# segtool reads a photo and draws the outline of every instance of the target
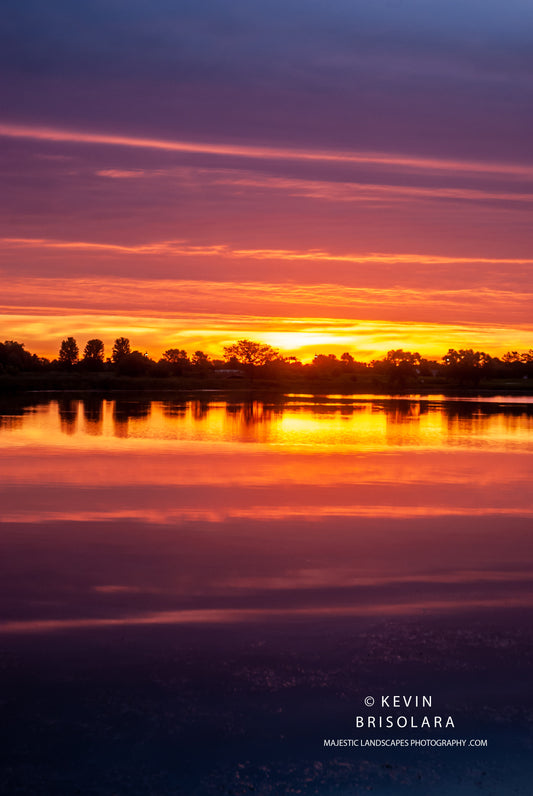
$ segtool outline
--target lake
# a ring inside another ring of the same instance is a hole
[[[478,398],[347,396],[287,396],[282,400],[246,400],[207,393],[182,399],[23,396],[0,404],[1,613],[0,635],[3,684],[2,792],[29,794],[255,794],[530,793],[532,736],[532,529],[533,399],[525,397]]]

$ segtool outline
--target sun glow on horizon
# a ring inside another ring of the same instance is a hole
[[[214,359],[223,359],[223,347],[243,338],[270,344],[284,356],[294,356],[304,363],[312,361],[316,354],[333,354],[338,357],[346,351],[357,360],[367,362],[381,358],[390,350],[400,348],[418,352],[426,358],[440,360],[449,348],[471,348],[484,351],[494,356],[500,356],[510,350],[528,351],[532,346],[533,325],[509,327],[393,322],[381,320],[357,321],[344,319],[259,317],[243,316],[239,319],[221,315],[208,318],[183,318],[180,323],[171,317],[129,317],[125,315],[94,314],[69,316],[14,314],[0,316],[0,340],[11,339],[24,343],[27,350],[50,359],[56,359],[61,341],[70,335],[76,338],[81,355],[86,341],[96,337],[104,341],[106,356],[110,356],[113,342],[118,337],[124,336],[130,339],[132,350],[139,350],[157,361],[168,348],[184,349],[190,357],[199,349]]]

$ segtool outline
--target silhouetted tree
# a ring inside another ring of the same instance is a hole
[[[533,378],[533,349],[529,349],[529,351],[521,354],[521,360],[523,367],[523,376],[526,378]]]
[[[235,358],[240,365],[251,366],[262,366],[277,359],[279,355],[278,351],[269,345],[245,339],[241,339],[236,343],[224,347],[224,355],[227,362]]]
[[[394,390],[402,390],[411,382],[417,379],[419,374],[419,367],[422,361],[418,352],[411,352],[400,349],[388,350],[385,359],[374,361],[370,364],[375,375],[384,379],[389,389]]]
[[[163,359],[167,362],[171,364],[176,365],[190,364],[186,351],[175,348],[173,348],[165,351],[163,355]]]
[[[104,366],[103,362],[104,358],[104,345],[102,341],[98,339],[91,339],[85,345],[83,358],[80,364],[84,370],[93,371],[99,371],[103,370]]]
[[[129,376],[137,376],[148,375],[154,370],[156,363],[146,355],[139,351],[136,350],[121,357],[117,363],[117,369],[119,374]]]
[[[0,372],[16,373],[22,371],[36,370],[42,367],[47,361],[25,350],[24,344],[13,341],[6,341],[0,344]]]
[[[533,350],[528,352],[520,353],[516,351],[510,351],[503,355],[501,360],[493,360],[496,366],[496,370],[504,371],[499,374],[506,378],[529,378],[533,373]]]
[[[69,337],[62,341],[59,353],[59,361],[63,366],[71,367],[78,362],[79,356],[79,350],[76,342],[73,337]]]
[[[193,356],[191,360],[192,364],[196,367],[206,367],[209,363],[209,359],[208,355],[201,351],[196,351]]]
[[[86,344],[84,350],[84,360],[87,361],[103,362],[104,358],[104,344],[102,340],[98,339],[90,339]]]
[[[511,363],[520,362],[521,358],[520,354],[516,351],[510,351],[502,356],[502,362],[507,363]]]
[[[336,355],[332,354],[327,355],[321,354],[316,354],[310,368],[310,372],[311,378],[317,378],[321,379],[330,378],[339,375],[344,365],[337,359]]]
[[[180,376],[189,371],[191,367],[191,363],[185,350],[172,348],[165,351],[162,358],[159,363],[159,367],[166,366],[168,375]]]
[[[122,337],[118,337],[114,342],[111,359],[116,365],[123,359],[131,353],[130,342],[128,338]]]
[[[355,360],[353,356],[348,352],[344,352],[340,358],[342,377],[347,386],[358,381],[358,376],[366,370],[366,364]]]
[[[420,355],[417,351],[413,353],[402,349],[388,351],[386,357],[385,361],[397,366],[404,364],[416,366],[420,364]]]
[[[487,366],[491,362],[491,358],[488,354],[470,349],[461,349],[457,351],[454,349],[449,349],[447,354],[443,358],[446,368],[448,374],[461,385],[467,384],[478,385],[481,378],[483,368]]]
[[[417,368],[420,364],[421,360],[420,354],[417,352],[404,351],[403,349],[389,350],[384,361],[388,367],[388,378],[390,386],[397,389],[403,389],[409,381],[414,379],[417,374]]]

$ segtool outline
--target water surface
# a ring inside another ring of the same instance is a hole
[[[356,792],[363,786],[385,793],[399,792],[397,778],[369,773],[380,767],[376,751],[363,777],[360,756],[321,749],[323,736],[353,737],[352,719],[366,693],[397,687],[416,694],[423,685],[460,717],[460,737],[468,730],[483,738],[505,725],[515,739],[512,778],[492,748],[492,781],[509,782],[499,793],[524,793],[525,747],[531,739],[525,665],[532,660],[529,633],[531,615],[533,404],[530,399],[450,400],[439,397],[402,399],[330,397],[319,401],[296,395],[279,402],[197,399],[155,401],[88,397],[6,404],[0,417],[0,484],[2,568],[2,634],[11,685],[45,703],[10,706],[16,732],[5,752],[14,772],[8,785],[29,793],[67,793],[82,780],[82,793],[144,793],[154,786],[154,770],[163,771],[158,793],[236,792],[240,770],[258,793],[277,793],[298,785],[303,793]],[[389,771],[410,770],[409,793],[450,788],[450,770],[439,752],[422,758],[400,756]],[[116,768],[116,777],[87,768],[87,736],[108,738],[90,754]],[[477,792],[471,772],[474,752],[466,753],[458,793]],[[101,698],[106,681],[116,700],[132,714],[130,724]],[[125,782],[125,771],[144,759],[145,786]],[[51,724],[58,730],[44,757],[35,754]],[[70,756],[57,757],[69,734],[80,741]],[[198,750],[209,744],[207,772],[199,773]],[[89,693],[97,707],[88,711],[80,695]],[[125,694],[121,692],[135,665],[136,674]],[[125,738],[135,738],[133,759]],[[171,705],[172,722],[160,726]],[[69,706],[62,700],[69,682]],[[33,742],[24,737],[31,723]],[[63,695],[48,703],[51,692]]]

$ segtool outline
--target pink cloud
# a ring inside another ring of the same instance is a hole
[[[0,135],[13,138],[30,139],[44,141],[128,147],[176,152],[214,155],[265,160],[284,160],[368,164],[414,170],[434,171],[475,172],[502,174],[524,178],[533,176],[533,167],[525,165],[501,162],[484,162],[478,161],[406,156],[394,153],[337,151],[298,149],[266,146],[240,145],[146,138],[102,133],[95,133],[54,128],[8,124],[0,124]]]

